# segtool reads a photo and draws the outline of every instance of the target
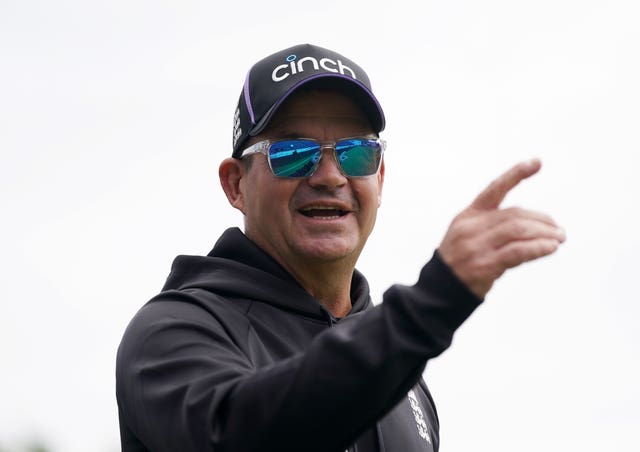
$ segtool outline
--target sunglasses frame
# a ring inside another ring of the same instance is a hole
[[[276,177],[286,179],[304,179],[312,176],[318,167],[323,155],[323,150],[328,148],[333,150],[332,155],[337,167],[343,176],[350,178],[356,178],[369,177],[378,173],[380,169],[387,144],[385,140],[378,137],[367,137],[357,136],[343,138],[333,141],[322,141],[310,138],[304,138],[300,137],[294,138],[286,138],[271,140],[262,140],[246,148],[240,155],[240,159],[258,153],[265,155],[272,173]],[[320,156],[313,169],[308,175],[302,176],[291,176],[277,175],[273,169],[269,152],[270,146],[276,143],[286,141],[310,141],[316,143],[320,146]],[[343,141],[353,140],[355,139],[373,141],[379,144],[380,148],[380,159],[375,172],[368,175],[356,176],[352,176],[345,173],[339,161],[336,148],[337,144]]]

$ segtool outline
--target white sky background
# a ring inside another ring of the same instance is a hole
[[[230,154],[232,117],[247,69],[258,59],[290,45],[309,42],[336,50],[365,67],[388,118],[387,178],[379,223],[358,266],[369,278],[376,301],[391,283],[413,283],[452,219],[490,180],[519,160],[537,156],[543,160],[543,172],[516,189],[504,203],[546,211],[567,229],[568,241],[556,255],[510,271],[496,284],[485,303],[458,331],[451,349],[429,364],[426,375],[440,411],[442,451],[640,451],[640,347],[638,276],[640,108],[640,5],[634,1],[443,1],[405,2],[229,2],[110,1],[1,1],[0,8],[0,199],[2,210],[0,245],[0,448],[37,436],[61,452],[111,452],[119,449],[114,383],[114,356],[124,328],[137,309],[160,289],[176,254],[206,254],[224,228],[241,224],[241,217],[227,203],[217,182],[217,163]]]

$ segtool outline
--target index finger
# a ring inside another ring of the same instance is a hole
[[[471,207],[484,210],[497,209],[509,191],[515,187],[519,182],[531,176],[539,171],[541,167],[541,162],[538,158],[525,162],[521,162],[517,164],[493,181],[478,195],[472,203]]]

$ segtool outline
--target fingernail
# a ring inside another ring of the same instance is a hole
[[[565,228],[559,227],[557,230],[559,234],[560,240],[560,241],[564,242],[566,239],[566,233],[564,229]]]

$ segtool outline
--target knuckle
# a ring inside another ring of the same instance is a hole
[[[509,235],[513,238],[522,238],[527,236],[529,231],[529,225],[527,221],[523,219],[519,218],[515,218],[510,221],[509,228]]]
[[[526,260],[526,256],[525,251],[523,247],[516,244],[511,245],[513,246],[509,246],[507,250],[505,250],[504,257],[503,261],[507,268],[516,266],[520,264]]]
[[[467,220],[466,221],[462,221],[458,224],[457,233],[458,233],[460,237],[467,237],[471,235],[474,228],[472,222],[471,222]]]
[[[517,265],[525,261],[527,257],[526,249],[524,247],[518,246],[514,246],[512,250],[511,261],[516,265]]]
[[[451,232],[455,238],[461,239],[469,237],[473,235],[477,229],[477,223],[475,219],[464,216],[458,216],[452,224]]]

